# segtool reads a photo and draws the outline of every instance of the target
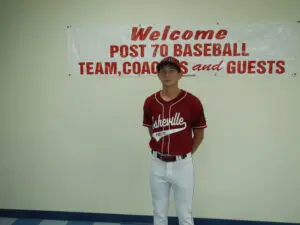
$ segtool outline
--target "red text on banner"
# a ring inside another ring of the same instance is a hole
[[[120,45],[122,46],[112,45],[110,47],[110,57],[112,58],[116,56],[117,55],[123,58],[129,57],[144,57],[145,55],[145,49],[146,45],[142,44],[143,45]]]
[[[79,62],[80,72],[81,75],[85,74],[90,75],[96,74],[103,75],[113,75],[117,74],[117,63],[115,62]]]
[[[221,40],[225,38],[228,32],[227,30],[222,29],[217,31],[211,30],[198,30],[194,31],[190,30],[186,30],[182,31],[177,29],[170,31],[171,26],[167,25],[163,30],[164,31],[152,30],[153,26],[149,26],[145,29],[146,28],[134,27],[132,29],[131,36],[131,40],[134,41],[140,40],[144,40],[147,38],[152,41],[159,40],[168,40],[166,39],[173,40],[192,40],[190,39],[197,40],[201,40],[207,39],[209,40],[214,39]]]

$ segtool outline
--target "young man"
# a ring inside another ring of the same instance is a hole
[[[158,75],[163,89],[146,98],[143,108],[143,125],[148,127],[151,138],[149,144],[151,150],[150,181],[154,218],[154,225],[167,225],[168,221],[169,195],[171,187],[173,190],[176,210],[180,225],[193,225],[192,210],[192,203],[194,188],[194,171],[192,157],[203,140],[204,134],[204,130],[207,126],[202,104],[198,98],[190,93],[179,88],[179,81],[182,76],[180,67],[180,63],[176,58],[170,57],[165,57],[157,66]]]

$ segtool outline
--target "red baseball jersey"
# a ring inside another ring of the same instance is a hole
[[[177,155],[181,155],[186,154],[192,151],[193,141],[192,128],[206,128],[207,126],[203,107],[201,102],[197,97],[186,91],[182,90],[176,98],[170,101],[166,101],[162,99],[159,91],[146,98],[143,108],[143,126],[152,127],[152,136],[149,145],[151,149],[164,154]]]

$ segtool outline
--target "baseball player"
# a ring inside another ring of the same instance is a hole
[[[165,57],[157,66],[158,76],[162,85],[162,89],[147,97],[144,102],[143,109],[143,126],[148,127],[150,136],[150,140],[149,145],[151,150],[150,173],[149,177],[152,200],[154,219],[154,225],[168,225],[169,192],[171,188],[173,189],[176,211],[180,225],[193,225],[194,223],[192,216],[192,203],[194,188],[194,171],[192,157],[204,138],[204,130],[207,126],[202,104],[198,98],[185,90],[180,89],[178,83],[182,76],[180,64],[179,60],[173,57]]]

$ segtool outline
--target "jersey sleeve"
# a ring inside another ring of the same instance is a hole
[[[197,98],[194,102],[192,109],[192,112],[193,118],[191,127],[194,128],[206,128],[207,126],[206,118],[205,115],[203,106],[200,100],[198,99]]]
[[[147,127],[151,127],[152,126],[152,122],[150,112],[150,107],[149,103],[150,104],[148,99],[146,99],[143,106],[143,126]]]

